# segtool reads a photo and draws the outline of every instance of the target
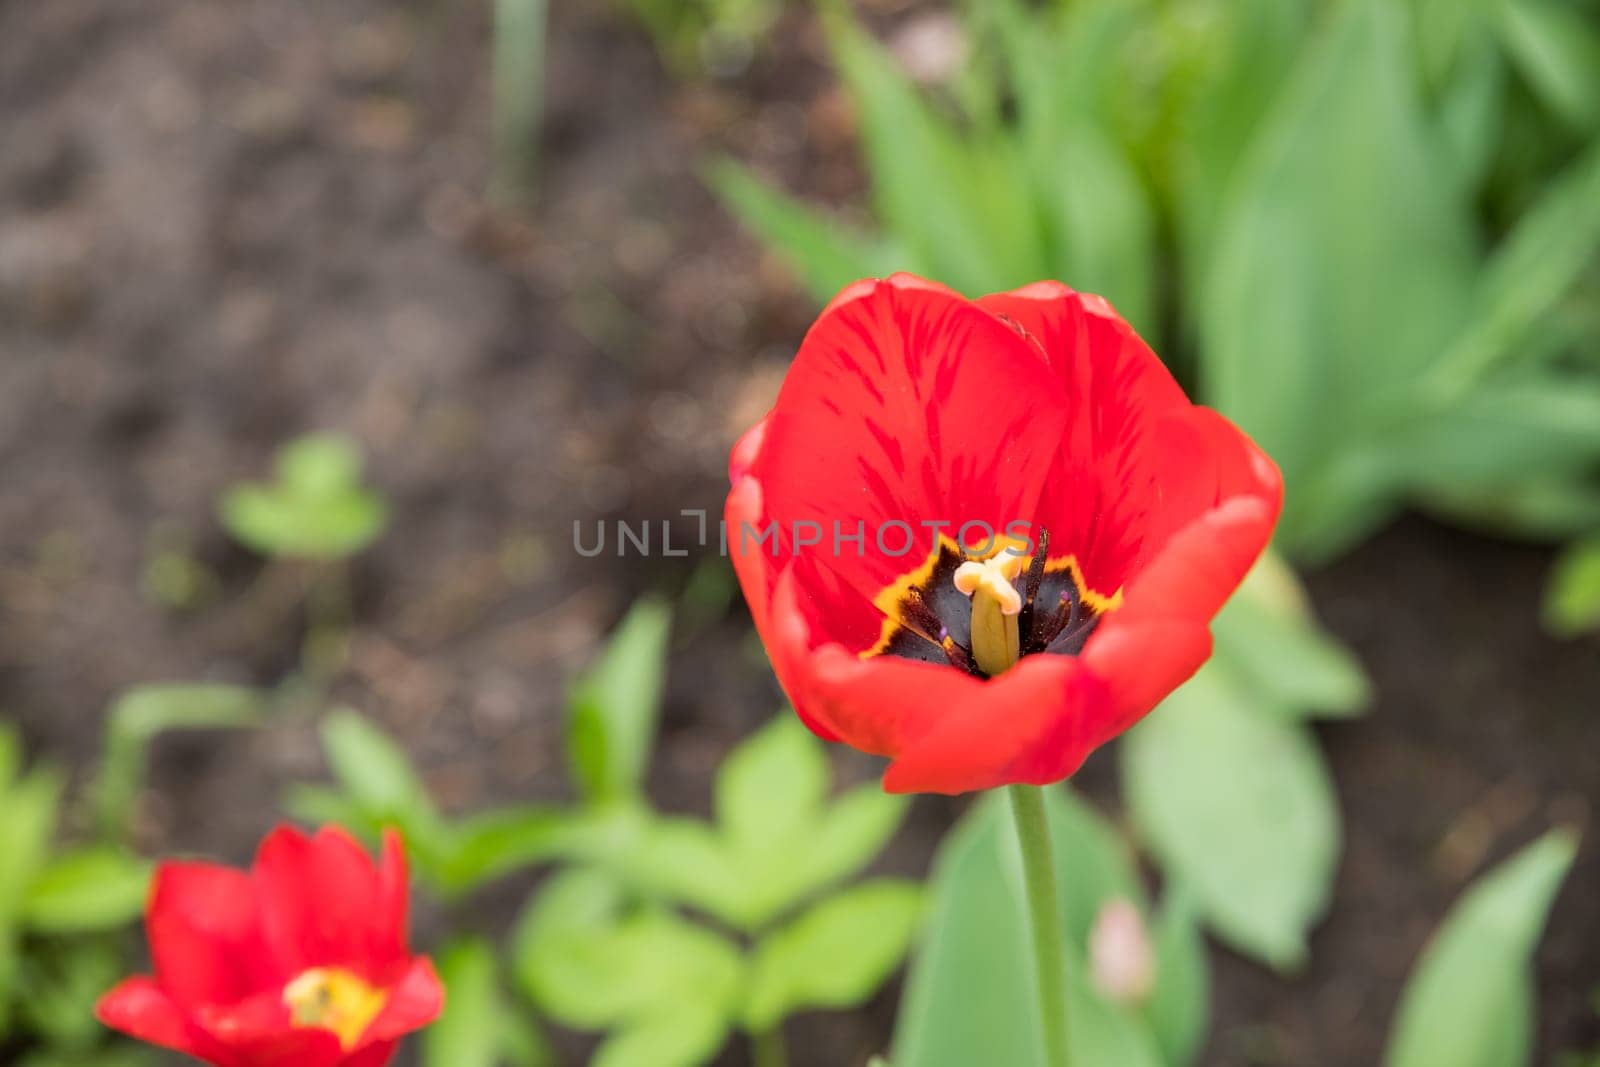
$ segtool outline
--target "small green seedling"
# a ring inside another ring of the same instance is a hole
[[[228,532],[243,544],[269,557],[329,561],[349,558],[369,546],[387,527],[388,507],[382,496],[360,483],[362,462],[359,451],[348,439],[332,434],[311,434],[289,443],[278,452],[274,482],[245,484],[229,489],[220,503],[220,516]]]
[[[830,802],[827,762],[821,746],[792,715],[785,714],[736,749],[717,772],[715,824],[681,817],[652,817],[630,848],[595,855],[591,865],[563,873],[529,908],[514,940],[515,967],[524,989],[557,1021],[576,1028],[609,1031],[594,1063],[612,1067],[688,1067],[709,1061],[735,1029],[749,1034],[757,1064],[783,1064],[785,1055],[779,1033],[783,1020],[798,1011],[848,1008],[863,1004],[900,965],[922,916],[922,888],[909,880],[877,879],[836,889],[879,854],[904,817],[906,801],[867,784]],[[722,929],[691,920],[682,909],[712,918]]]

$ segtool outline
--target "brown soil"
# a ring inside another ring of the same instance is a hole
[[[303,624],[292,606],[298,575],[231,548],[214,519],[214,501],[228,483],[264,473],[275,445],[308,428],[339,428],[362,439],[397,521],[354,571],[356,638],[339,694],[402,737],[449,809],[567,795],[559,741],[565,684],[634,595],[681,589],[696,560],[579,559],[570,548],[574,519],[668,517],[687,507],[719,511],[727,445],[764,407],[807,320],[807,305],[717,207],[695,169],[713,148],[760,160],[815,196],[844,198],[858,186],[847,126],[809,26],[798,19],[738,84],[676,87],[639,33],[602,5],[557,5],[541,183],[536,210],[522,218],[488,209],[487,28],[481,5],[91,0],[0,4],[0,693],[34,751],[83,772],[96,756],[107,700],[139,681],[207,679],[273,684],[295,661]],[[1332,917],[1316,936],[1311,970],[1288,983],[1218,951],[1217,1018],[1208,1064],[1366,1065],[1377,1061],[1398,987],[1424,937],[1471,875],[1554,821],[1590,822],[1600,790],[1600,660],[1593,644],[1557,644],[1533,624],[1546,555],[1410,520],[1311,581],[1326,620],[1368,660],[1382,698],[1371,717],[1323,731],[1347,815],[1347,851]],[[323,773],[312,719],[292,715],[257,733],[174,737],[162,742],[140,836],[145,845],[241,860],[273,820],[285,784]],[[779,701],[736,606],[681,635],[652,793],[666,809],[707,810],[710,771],[726,748],[768,716]],[[1542,1056],[1600,1043],[1589,992],[1600,979],[1600,846],[1592,829],[1540,954]],[[888,1040],[893,991],[859,1014],[804,1016],[788,1028],[798,1067],[858,1064]],[[155,546],[180,543],[216,577],[216,594],[187,611],[164,610],[141,591],[140,577]],[[918,873],[959,806],[925,799],[885,864]],[[484,923],[501,922],[526,883],[488,895]],[[1098,758],[1084,780],[1105,798],[1111,760]],[[865,779],[872,763],[840,753],[841,774]]]

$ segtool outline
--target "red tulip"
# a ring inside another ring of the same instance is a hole
[[[1045,784],[1069,777],[1093,749],[1124,731],[1197,670],[1211,652],[1210,621],[1267,544],[1281,505],[1281,480],[1274,464],[1227,419],[1190,403],[1155,355],[1103,299],[1049,281],[973,301],[925,280],[903,275],[854,283],[834,299],[807,335],[771,413],[734,446],[725,519],[730,548],[743,590],[782,684],[801,717],[817,735],[892,759],[884,780],[889,791],[955,793],[1017,783]]]
[[[399,836],[387,833],[379,865],[345,831],[327,827],[311,838],[291,827],[280,827],[263,842],[250,872],[202,863],[165,863],[158,869],[145,920],[156,976],[129,978],[101,999],[96,1014],[105,1025],[220,1067],[383,1067],[403,1036],[430,1023],[442,1009],[443,991],[428,958],[411,956],[407,947],[408,885],[405,859]]]

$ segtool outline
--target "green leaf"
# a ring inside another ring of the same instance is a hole
[[[854,232],[837,220],[830,219],[775,189],[744,166],[730,160],[717,160],[708,168],[707,180],[744,226],[777,251],[795,271],[816,301],[825,303],[849,283],[861,278],[891,274],[896,264],[883,243]]]
[[[1180,888],[1170,891],[1155,926],[1153,941],[1156,960],[1156,983],[1149,1000],[1144,1006],[1144,1016],[1160,1047],[1168,1067],[1185,1067],[1196,1060],[1203,1045],[1209,1025],[1210,977],[1205,947],[1193,905],[1186,892]]]
[[[381,820],[369,818],[351,798],[336,788],[309,785],[304,783],[294,783],[286,791],[283,798],[284,809],[294,818],[309,825],[322,825],[337,824],[370,838],[379,836],[384,826]]]
[[[1090,932],[1104,905],[1114,899],[1128,900],[1143,909],[1145,899],[1132,852],[1124,838],[1074,789],[1049,790],[1045,796],[1050,823],[1053,853],[1057,868],[1057,888],[1066,933],[1080,952],[1086,950]],[[1009,869],[1020,870],[1020,848],[1015,834],[1002,835]]]
[[[744,981],[744,965],[736,948],[721,937],[654,907],[634,907],[610,876],[578,868],[553,878],[523,917],[512,940],[516,973],[525,990],[554,1020],[579,1029],[608,1029],[614,1034],[602,1055],[609,1064],[660,1067],[690,1067],[709,1058],[723,1042]],[[641,1059],[654,1040],[660,1042],[653,1059]]]
[[[439,975],[446,992],[445,1010],[436,1023],[423,1033],[423,1067],[495,1067],[509,1060],[525,1066],[551,1067],[555,1061],[539,1033],[517,1015],[516,1009],[507,1004],[499,983],[498,965],[492,947],[480,938],[465,938],[448,946],[436,956]]]
[[[1169,138],[1157,149],[1172,156],[1173,187],[1169,192],[1177,222],[1185,274],[1203,287],[1228,195],[1240,165],[1275,102],[1280,99],[1282,86],[1302,59],[1312,5],[1303,0],[1230,0],[1205,6],[1209,31],[1195,52],[1203,65],[1192,83],[1173,78],[1173,107],[1185,136]]]
[[[462,895],[513,871],[580,850],[586,839],[615,839],[618,829],[615,823],[629,818],[629,813],[618,811],[587,813],[547,807],[525,807],[486,812],[470,817],[450,829],[448,853],[441,858],[438,873],[442,889],[450,895]]]
[[[1423,414],[1382,444],[1392,478],[1427,496],[1486,492],[1491,496],[1529,484],[1531,471],[1542,477],[1580,478],[1600,456],[1600,381],[1571,374],[1496,375],[1439,414]]]
[[[117,839],[126,835],[143,786],[149,743],[168,730],[239,728],[259,724],[265,704],[260,691],[240,686],[213,684],[140,685],[123,693],[112,706],[107,717],[106,751],[94,789],[94,805],[102,831]]]
[[[1326,514],[1345,515],[1394,504],[1382,479],[1359,481],[1340,469],[1345,455],[1440,356],[1469,310],[1477,251],[1466,188],[1449,176],[1444,149],[1424,117],[1407,50],[1402,10],[1383,0],[1352,0],[1338,9],[1310,57],[1299,66],[1234,181],[1205,283],[1201,328],[1203,379],[1208,400],[1236,421],[1277,461],[1294,492],[1288,495],[1280,535],[1293,551],[1331,551]]]
[[[30,1053],[19,1062],[17,1067],[153,1067],[154,1061],[152,1054],[143,1049],[119,1046],[90,1052],[48,1050]]]
[[[876,783],[849,790],[819,815],[813,826],[803,868],[794,872],[800,883],[798,890],[802,895],[844,880],[870,863],[892,839],[910,807],[907,797],[885,793]]]
[[[1211,663],[1126,736],[1122,749],[1122,784],[1134,822],[1166,869],[1193,892],[1198,909],[1213,929],[1233,946],[1282,970],[1304,962],[1306,930],[1326,908],[1339,850],[1338,810],[1332,784],[1313,736],[1304,726],[1256,706],[1220,663]]]
[[[95,1005],[99,998],[127,972],[128,962],[116,939],[76,938],[67,941],[32,944],[25,959],[17,999],[19,1029],[31,1035],[39,1046],[82,1053],[102,1043],[106,1033],[95,1017]]]
[[[1416,45],[1426,83],[1433,90],[1447,90],[1452,74],[1458,74],[1477,54],[1477,45],[1484,40],[1493,43],[1496,11],[1505,0],[1410,0],[1416,34]]]
[[[339,709],[330,714],[323,724],[321,732],[325,755],[335,777],[348,794],[362,807],[371,812],[392,816],[422,812],[433,813],[433,804],[406,751],[372,722],[351,709]]]
[[[1438,489],[1426,501],[1430,509],[1503,535],[1542,540],[1569,538],[1582,535],[1600,526],[1600,487],[1569,479],[1534,476],[1519,484],[1511,484],[1493,491],[1475,490],[1459,493]]]
[[[1069,120],[1058,130],[1059,146],[1045,182],[1044,209],[1053,214],[1062,244],[1062,260],[1055,273],[1072,279],[1075,288],[1104,295],[1152,343],[1159,322],[1155,308],[1155,218],[1141,178],[1122,148],[1104,131],[1089,121]]]
[[[602,1044],[590,1062],[590,1067],[696,1067],[709,1061],[726,1040],[729,1026],[722,1012],[688,1000],[668,1011],[650,1015],[615,1033]]]
[[[756,932],[818,892],[846,878],[870,861],[891,837],[907,811],[907,798],[885,794],[876,785],[854,789],[830,806],[825,804],[829,773],[822,746],[792,715],[784,714],[738,747],[719,771],[716,786],[717,828],[689,818],[655,818],[647,823],[633,847],[597,859],[641,891],[691,905],[742,931]]]
[[[488,944],[473,938],[451,944],[436,956],[438,972],[446,993],[445,1008],[439,1020],[423,1034],[423,1061],[426,1067],[497,1067],[500,1061],[500,1016],[503,1009],[497,984],[495,958]]]
[[[1025,284],[1049,274],[1041,223],[1018,142],[995,131],[972,129],[964,139],[950,121],[939,114],[899,70],[894,60],[840,6],[830,6],[824,16],[833,56],[858,112],[877,216],[909,255],[902,266],[933,276],[961,291],[978,293]]]
[[[0,797],[0,868],[0,1035],[8,1029],[12,989],[17,979],[20,962],[18,943],[28,891],[48,857],[55,831],[64,784],[60,775],[53,770],[41,769],[29,774]]]
[[[1213,623],[1217,657],[1240,677],[1242,690],[1258,695],[1261,702],[1294,717],[1315,714],[1343,716],[1363,711],[1371,697],[1366,676],[1354,656],[1316,623],[1298,581],[1280,558],[1265,555]]]
[[[1503,132],[1507,80],[1505,64],[1491,32],[1485,27],[1472,35],[1457,63],[1457,69],[1444,91],[1439,107],[1440,128],[1453,158],[1454,171],[1469,188],[1480,188],[1493,162]],[[1449,0],[1448,4],[1436,5],[1463,9],[1471,5]]]
[[[1550,108],[1577,130],[1590,131],[1600,126],[1600,35],[1595,28],[1592,17],[1569,5],[1545,0],[1510,0],[1502,6],[1502,29],[1506,48],[1517,63],[1524,77]]]
[[[378,830],[388,826],[398,827],[422,875],[439,882],[452,847],[448,831],[405,750],[372,722],[350,709],[339,709],[330,714],[321,726],[324,752],[334,777],[355,805],[367,827]]]
[[[1576,835],[1555,830],[1474,884],[1455,906],[1424,951],[1403,994],[1385,1062],[1388,1067],[1521,1067],[1531,1061],[1534,1000],[1531,959],[1549,908],[1576,854]]]
[[[219,515],[228,532],[243,544],[266,555],[322,560],[343,558],[361,551],[380,535],[388,522],[388,506],[381,496],[360,486],[361,457],[355,445],[346,438],[329,434],[309,434],[279,449],[275,483],[241,485],[227,491],[220,502]]]
[[[33,931],[54,934],[80,933],[114,929],[136,920],[144,908],[150,877],[150,866],[119,848],[104,846],[87,848],[59,856],[42,869],[27,890],[23,908],[23,922]]]
[[[746,1028],[757,1033],[768,1030],[795,1012],[816,1008],[850,1008],[865,1002],[901,963],[921,914],[922,890],[914,883],[884,880],[849,888],[820,902],[758,943],[752,965],[744,1021]]]
[[[1600,248],[1600,143],[1596,145],[1548,185],[1493,254],[1477,283],[1477,292],[1450,347],[1426,384],[1429,398],[1437,407],[1461,397],[1488,369],[1533,347],[1529,341],[1543,326],[1554,306],[1567,295]]]
[[[715,785],[715,810],[719,824],[732,847],[745,852],[782,849],[790,839],[805,832],[826,798],[831,777],[826,757],[818,741],[794,715],[781,714],[738,746],[718,769]]]
[[[1574,636],[1589,631],[1600,630],[1600,536],[1576,544],[1567,549],[1558,560],[1546,588],[1543,609],[1545,625],[1550,631],[1563,636]]]
[[[899,1012],[891,1058],[896,1067],[971,1067],[975,1064],[1003,1064],[1007,1067],[1046,1067],[1041,1050],[1019,856],[1004,797],[991,796],[981,799],[940,846],[929,891],[932,897],[931,914],[907,978]],[[1073,1063],[1144,1067],[1165,1067],[1150,1030],[1136,1012],[1106,1003],[1081,985],[1071,992]],[[1058,842],[1055,857],[1059,879],[1086,863],[1081,856],[1063,856]],[[1048,806],[1053,823],[1072,809],[1053,796]],[[1075,945],[1074,974],[1085,974],[1083,955]],[[1052,838],[1060,841],[1061,830],[1053,826]]]
[[[644,826],[635,847],[603,861],[631,886],[647,894],[687,904],[734,926],[747,925],[752,910],[747,901],[750,895],[737,862],[713,827],[695,819],[671,817],[652,819]]]
[[[587,799],[593,803],[637,796],[654,741],[664,674],[671,611],[656,600],[643,600],[635,605],[613,635],[599,661],[578,681],[571,692],[568,746],[573,773]]]
[[[8,722],[0,722],[0,791],[7,790],[21,769],[23,756],[20,738]]]

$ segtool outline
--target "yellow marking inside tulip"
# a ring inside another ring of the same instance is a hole
[[[1016,663],[1020,655],[1020,641],[1018,620],[1023,604],[1021,595],[1013,583],[1028,561],[1028,557],[1008,549],[982,560],[970,560],[958,566],[953,579],[957,590],[971,598],[971,652],[975,663],[984,673],[992,677],[1001,673]]]
[[[387,992],[374,987],[358,976],[341,968],[314,968],[304,972],[290,982],[283,991],[283,999],[290,1011],[294,1027],[325,1029],[335,1034],[346,1052],[353,1049],[384,1007],[388,998]]]

